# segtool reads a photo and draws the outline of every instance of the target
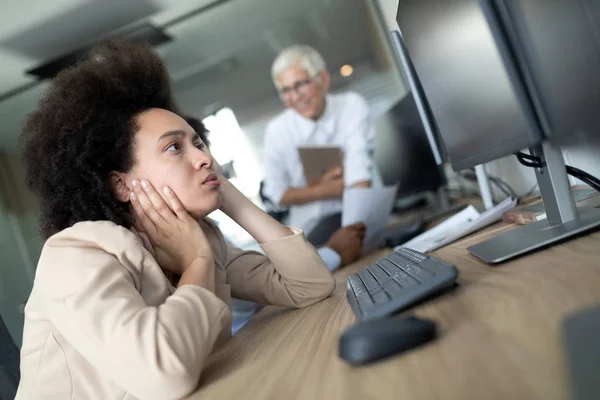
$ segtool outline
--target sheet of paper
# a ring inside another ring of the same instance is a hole
[[[342,226],[346,226],[363,221],[367,228],[363,247],[364,250],[369,250],[376,247],[382,235],[388,224],[389,218],[395,201],[397,190],[397,185],[392,186],[369,188],[349,188],[344,191],[343,199]]]
[[[501,219],[504,213],[514,207],[517,201],[508,198],[491,209],[481,214],[471,205],[442,223],[407,242],[397,247],[407,247],[424,253],[430,251],[440,248]]]
[[[439,242],[445,238],[461,230],[464,226],[469,224],[480,216],[480,213],[471,205],[470,205],[464,209],[433,228],[430,229],[398,247],[405,247],[425,253],[435,246]]]
[[[432,251],[455,241],[467,235],[485,227],[501,219],[502,219],[504,212],[508,211],[516,206],[517,200],[513,200],[510,198],[507,199],[490,209],[481,214],[479,217],[470,224],[466,225],[462,229],[455,233],[444,238],[437,243],[430,249],[427,251]]]

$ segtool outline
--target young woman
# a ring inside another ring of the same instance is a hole
[[[177,114],[166,69],[158,55],[149,48],[121,42],[113,42],[95,50],[88,58],[55,78],[34,113],[28,117],[24,130],[24,159],[29,187],[40,199],[42,232],[47,239],[38,264],[33,291],[26,306],[20,385],[16,399],[172,399],[184,397],[196,388],[205,362],[213,347],[229,335],[231,297],[267,304],[302,308],[329,296],[335,287],[334,281],[315,249],[307,243],[301,231],[283,226],[256,207],[219,174],[219,168],[198,134]],[[227,245],[217,227],[204,217],[219,207],[261,243],[266,255],[244,251]]]

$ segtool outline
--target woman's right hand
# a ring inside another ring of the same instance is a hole
[[[156,260],[163,269],[182,276],[188,269],[204,265],[208,265],[210,269],[214,269],[214,260],[212,251],[206,236],[196,220],[189,215],[173,191],[166,186],[163,191],[169,205],[149,182],[145,180],[141,182],[134,180],[132,184],[134,189],[130,196],[130,200],[135,214],[134,225],[138,230],[147,235],[153,248]]]

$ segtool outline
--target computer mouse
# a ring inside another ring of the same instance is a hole
[[[347,329],[341,336],[339,343],[339,356],[349,363],[355,365],[366,364],[413,348],[433,340],[436,336],[436,325],[432,320],[420,319],[413,316],[407,317],[402,315],[398,315],[359,323]]]

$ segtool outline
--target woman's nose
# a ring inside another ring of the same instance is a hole
[[[211,155],[206,151],[204,150],[196,149],[194,153],[194,165],[195,169],[199,170],[203,168],[205,168],[210,169],[213,163],[213,159]]]

